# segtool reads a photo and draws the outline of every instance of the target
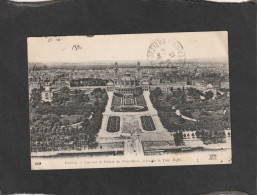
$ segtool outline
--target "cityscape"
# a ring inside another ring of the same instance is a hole
[[[192,58],[185,61],[180,59],[176,61],[169,60],[132,60],[101,63],[91,63],[76,62],[72,63],[42,62],[29,62],[28,69],[29,99],[32,166],[39,165],[46,160],[57,162],[60,158],[70,169],[71,165],[75,167],[79,166],[93,168],[137,166],[161,166],[172,165],[169,159],[176,161],[183,161],[184,156],[206,153],[211,163],[231,163],[231,135],[230,112],[229,67],[226,58]],[[82,163],[81,159],[92,160],[98,159],[98,165],[74,165]],[[183,164],[208,164],[205,159],[201,161],[201,157],[197,157],[194,162],[187,162]],[[165,157],[169,163],[153,164],[154,160],[158,163],[159,157]],[[156,55],[160,58],[164,49],[168,50],[173,48],[166,46]],[[226,152],[226,159],[221,159],[219,153]],[[113,165],[101,164],[103,159]],[[120,159],[124,162],[117,165],[116,159]],[[171,58],[177,53],[173,52]],[[182,57],[181,51],[177,49]],[[80,159],[80,163],[76,159]]]

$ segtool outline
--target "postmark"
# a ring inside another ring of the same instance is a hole
[[[150,63],[150,65],[155,66],[181,66],[179,67],[184,66],[184,65],[186,61],[186,55],[183,47],[181,43],[178,41],[174,39],[155,39],[150,45],[147,52],[147,59]]]

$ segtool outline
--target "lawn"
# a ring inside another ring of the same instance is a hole
[[[109,116],[107,127],[107,132],[118,132],[120,129],[120,117],[114,116],[110,117]]]
[[[137,97],[136,98],[137,105],[142,106],[146,106],[146,103],[143,95],[141,95]]]
[[[71,115],[69,116],[65,116],[60,119],[60,120],[64,125],[65,121],[67,123],[68,121],[69,124],[73,124],[81,121],[79,119],[83,116],[81,115]]]
[[[200,116],[200,112],[193,112],[192,114],[194,119],[197,119],[198,120]]]
[[[141,117],[141,122],[144,130],[148,131],[152,131],[156,130],[156,128],[154,124],[153,120],[151,116],[141,116],[140,119]]]
[[[114,94],[112,102],[112,106],[120,106],[121,104],[121,97],[115,96]]]

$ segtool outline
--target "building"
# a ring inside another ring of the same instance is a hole
[[[42,94],[42,101],[47,102],[52,102],[53,98],[53,92],[51,90],[50,85],[46,85],[45,88],[46,89],[42,92],[41,96]]]
[[[141,70],[139,61],[137,64],[137,72],[136,76],[134,76],[127,70],[123,76],[119,77],[118,76],[118,64],[116,61],[114,68],[115,73],[114,78],[114,82],[111,81],[107,83],[107,91],[112,91],[115,93],[124,95],[125,94],[131,95],[135,94],[139,94],[143,92],[141,91],[149,91],[149,82],[145,81],[146,80],[141,80],[141,75],[140,70]]]
[[[117,79],[116,80],[116,84],[114,86],[114,92],[120,94],[129,94],[133,95],[134,94],[138,94],[142,91],[142,87],[139,86],[139,81],[136,77],[132,76],[129,72],[126,72],[121,78]]]
[[[107,91],[114,91],[114,83],[111,81],[110,80],[107,84]]]
[[[151,84],[154,85],[160,85],[161,81],[161,79],[157,77],[155,77],[151,79]]]
[[[150,88],[149,83],[150,82],[144,81],[141,83],[141,86],[144,92],[145,91],[149,91]]]
[[[229,88],[229,82],[221,82],[220,85],[220,89],[224,89],[228,90]]]
[[[53,86],[56,88],[60,89],[64,87],[69,87],[70,89],[70,82],[68,78],[66,78],[60,77],[62,78],[58,78],[55,82]]]
[[[212,90],[214,87],[210,84],[209,83],[206,87],[207,90]]]
[[[32,75],[30,72],[29,78],[29,82],[28,80],[29,84],[29,94],[31,93],[33,89],[40,89],[41,85],[41,80],[39,76],[35,75]]]

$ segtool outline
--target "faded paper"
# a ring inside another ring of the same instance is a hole
[[[58,169],[97,168],[164,166],[221,164],[232,164],[231,147],[230,103],[228,48],[228,35],[226,31],[196,32],[110,35],[81,36],[28,37],[28,62],[31,150],[31,170]]]

